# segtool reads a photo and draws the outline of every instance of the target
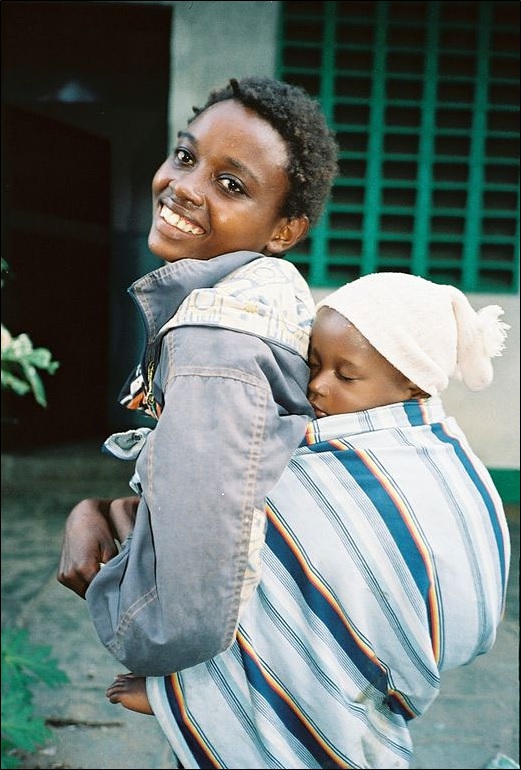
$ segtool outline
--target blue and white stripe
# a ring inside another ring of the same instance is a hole
[[[503,611],[510,553],[508,530],[501,501],[486,468],[474,454],[454,419],[446,417],[438,397],[313,421],[302,444],[267,501],[267,523],[260,584],[244,608],[233,646],[213,660],[165,678],[148,678],[147,688],[152,707],[181,764],[187,768],[408,768],[412,754],[408,720],[425,712],[439,693],[440,671],[467,663],[492,647]]]

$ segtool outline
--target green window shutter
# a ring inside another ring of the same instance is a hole
[[[464,291],[517,293],[519,278],[519,2],[309,2],[282,2],[278,46],[278,77],[303,87],[319,99],[340,144],[340,172],[327,210],[304,244],[288,254],[313,286],[333,287],[375,270],[398,270],[457,285]]]

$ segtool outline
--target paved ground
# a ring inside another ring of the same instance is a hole
[[[51,645],[54,656],[70,677],[70,684],[54,689],[36,688],[35,705],[52,729],[53,740],[23,763],[23,768],[174,768],[168,747],[153,718],[132,713],[109,703],[104,696],[105,687],[121,668],[100,645],[90,623],[85,603],[57,582],[55,576],[65,517],[72,506],[84,496],[126,496],[130,465],[99,454],[96,446],[82,444],[37,451],[24,456],[2,455],[2,625],[26,626],[34,643]],[[493,651],[467,667],[449,673],[444,677],[441,694],[428,713],[411,726],[415,745],[414,769],[454,768],[519,767],[519,506],[508,507],[513,550],[507,610]],[[497,754],[515,759],[512,765],[501,759]]]

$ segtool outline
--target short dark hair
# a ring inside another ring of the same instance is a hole
[[[289,190],[281,212],[284,217],[293,218],[306,215],[312,225],[317,222],[324,208],[331,191],[334,179],[338,171],[338,147],[332,131],[328,126],[319,102],[311,97],[303,88],[266,77],[246,77],[239,80],[231,79],[225,87],[211,91],[205,104],[201,108],[196,107],[190,122],[211,106],[219,102],[232,99],[255,111],[275,128],[286,143],[289,157],[287,172],[289,183]]]

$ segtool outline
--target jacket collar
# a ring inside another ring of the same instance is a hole
[[[174,314],[185,298],[195,289],[212,287],[231,272],[256,259],[264,257],[260,253],[248,251],[238,251],[221,255],[208,260],[185,259],[169,263],[137,280],[128,288],[128,292],[136,303],[142,315],[149,340],[153,340],[161,328]]]

